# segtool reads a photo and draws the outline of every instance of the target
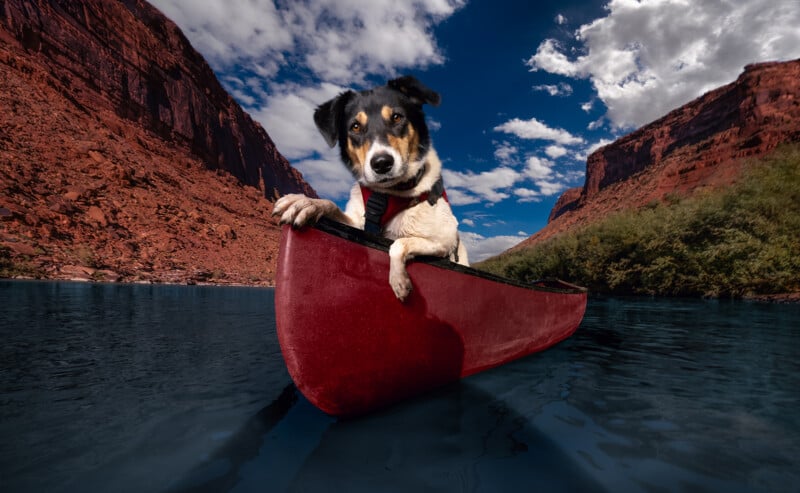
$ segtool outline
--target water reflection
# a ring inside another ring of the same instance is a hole
[[[527,425],[527,421],[504,402],[467,383],[457,383],[420,398],[362,418],[351,420],[335,420],[316,410],[300,395],[282,422],[263,435],[259,453],[242,464],[215,457],[197,469],[173,491],[190,492],[229,491],[238,492],[263,491],[265,484],[272,491],[329,491],[368,492],[449,491],[502,491],[523,486],[531,490],[603,492],[603,487],[591,478],[547,436]],[[253,439],[240,434],[224,446],[229,450],[241,450],[240,439],[249,442]]]

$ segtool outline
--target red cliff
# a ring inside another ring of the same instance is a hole
[[[735,82],[711,91],[654,122],[598,150],[588,157],[585,187],[566,191],[554,206],[547,226],[520,245],[524,247],[570,229],[591,223],[615,211],[639,207],[655,200],[661,200],[672,194],[687,195],[703,189],[728,186],[737,179],[746,159],[769,152],[782,143],[800,141],[800,60],[778,63],[765,63],[748,66]]]
[[[23,273],[54,277],[190,282],[208,280],[224,282],[271,283],[279,231],[269,216],[272,199],[285,192],[316,193],[279,152],[263,128],[251,119],[221,86],[210,67],[173,23],[144,1],[80,0],[7,0],[0,3],[0,266],[14,264]]]

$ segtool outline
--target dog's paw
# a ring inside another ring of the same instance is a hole
[[[315,223],[326,213],[327,207],[327,201],[319,199],[313,199],[301,194],[290,194],[280,198],[275,204],[273,210],[273,216],[280,216],[280,224],[291,224],[295,227],[301,227],[306,225]]]
[[[272,216],[281,216],[296,202],[301,199],[306,198],[303,194],[288,194],[279,198],[275,203],[273,207]]]
[[[394,269],[390,270],[390,274],[389,283],[395,295],[400,301],[404,301],[412,291],[413,287],[411,280],[404,267],[403,269]]]

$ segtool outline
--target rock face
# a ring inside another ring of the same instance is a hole
[[[279,152],[263,128],[249,117],[221,86],[209,66],[172,22],[143,0],[7,0],[0,3],[0,267],[11,265],[23,274],[52,277],[189,282],[204,281],[271,284],[279,231],[270,216],[272,199],[284,193],[299,192],[314,196],[315,192]]]
[[[703,189],[723,187],[735,182],[747,158],[767,153],[782,143],[800,141],[800,60],[778,63],[766,63],[747,66],[737,81],[712,91],[666,115],[662,118],[598,150],[588,157],[585,187],[568,190],[560,197],[552,211],[546,227],[520,245],[525,247],[564,231],[590,223],[615,211],[639,207],[672,194],[687,195]]]

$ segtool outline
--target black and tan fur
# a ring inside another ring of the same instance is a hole
[[[432,147],[422,108],[423,104],[439,105],[440,96],[409,75],[389,81],[387,85],[361,92],[347,91],[318,107],[314,115],[316,125],[330,146],[339,145],[342,160],[356,180],[344,212],[329,200],[311,198],[297,194],[284,196],[275,203],[274,213],[284,222],[299,227],[315,222],[323,216],[364,230],[365,212],[361,186],[383,193],[400,197],[420,197],[441,185],[441,162]],[[418,255],[449,257],[464,265],[468,264],[466,251],[458,236],[458,224],[446,199],[435,195],[433,202],[424,199],[399,213],[384,226],[382,234],[394,241],[390,248],[390,284],[398,299],[404,300],[413,289],[405,268],[406,262]]]

